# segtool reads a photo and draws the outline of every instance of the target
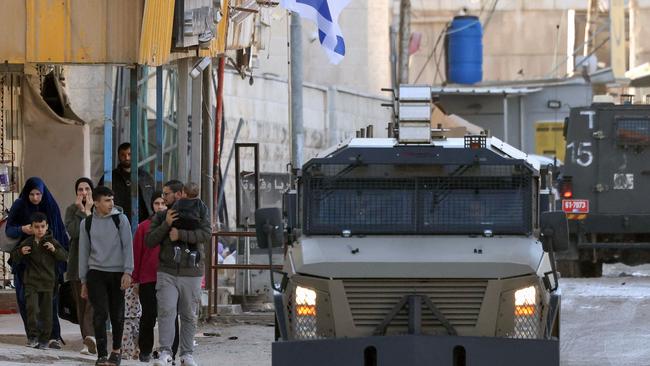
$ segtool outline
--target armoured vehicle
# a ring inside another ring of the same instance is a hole
[[[275,297],[277,339],[272,346],[273,365],[516,365],[559,365],[560,296],[553,255],[568,244],[566,215],[562,212],[541,212],[539,205],[540,176],[537,167],[525,154],[494,137],[476,136],[431,139],[431,128],[399,121],[392,138],[355,138],[323,152],[303,165],[295,191],[287,196],[287,229],[284,233],[279,209],[264,208],[255,212],[259,246],[271,246],[287,244],[283,269],[272,275]]]
[[[590,106],[571,109],[570,116],[565,122],[566,151],[563,175],[559,183],[563,209],[569,218],[570,240],[569,250],[558,257],[558,266],[563,276],[580,277],[601,276],[603,263],[620,262],[631,265],[650,262],[650,157],[650,105],[616,105],[612,103],[594,103]]]

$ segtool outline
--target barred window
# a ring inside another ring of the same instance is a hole
[[[650,120],[639,118],[622,118],[617,120],[616,129],[616,140],[619,145],[638,145],[636,146],[650,145]]]
[[[532,173],[521,166],[455,165],[443,165],[426,167],[366,166],[355,172],[353,168],[346,170],[339,167],[320,167],[315,171],[306,171],[303,177],[305,232],[309,234],[339,234],[345,229],[357,234],[480,234],[488,229],[497,234],[521,234],[530,232],[532,225]]]

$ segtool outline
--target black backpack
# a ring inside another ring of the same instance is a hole
[[[89,242],[91,242],[91,237],[90,232],[92,223],[92,219],[93,215],[89,215],[85,220],[85,229],[89,239]],[[120,219],[119,215],[111,215],[111,217],[113,221],[118,232],[119,234],[120,226]]]
[[[65,282],[59,287],[58,292],[59,299],[58,314],[59,318],[69,321],[75,324],[78,324],[77,311],[77,307],[76,302],[73,295],[72,288],[72,283],[69,281]]]

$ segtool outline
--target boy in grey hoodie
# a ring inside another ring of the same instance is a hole
[[[119,207],[114,207],[112,190],[106,187],[98,187],[93,192],[95,207],[92,215],[83,220],[80,224],[79,247],[79,277],[82,283],[81,296],[89,299],[94,311],[93,318],[93,324],[96,338],[98,359],[95,365],[120,365],[121,359],[121,346],[124,318],[124,290],[131,286],[131,275],[134,265],[131,229],[128,220]],[[112,352],[108,358],[107,345],[106,324],[109,314],[112,327]]]

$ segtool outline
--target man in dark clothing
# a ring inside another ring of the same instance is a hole
[[[118,158],[119,162],[118,167],[112,171],[112,189],[114,193],[114,204],[122,208],[130,223],[132,219],[131,196],[131,170],[132,166],[131,157],[131,147],[130,143],[122,143],[118,148]],[[152,213],[149,206],[155,186],[154,180],[147,172],[138,167],[139,205],[139,217],[138,221],[141,222],[149,218]],[[99,181],[100,186],[104,185],[104,176]]]
[[[32,214],[31,225],[34,234],[29,236],[18,245],[12,256],[18,262],[23,262],[27,264],[24,275],[24,280],[27,317],[27,328],[29,345],[41,349],[47,349],[52,326],[52,310],[53,294],[57,280],[56,271],[57,262],[67,261],[67,254],[65,250],[52,236],[48,231],[47,216],[39,212]]]
[[[207,215],[200,218],[200,226],[194,230],[184,230],[173,227],[174,221],[178,220],[178,214],[172,208],[159,212],[152,218],[149,234],[146,239],[146,245],[153,248],[160,245],[160,259],[157,276],[156,294],[158,307],[159,338],[160,352],[158,357],[152,365],[167,366],[172,364],[171,348],[174,337],[174,322],[178,313],[181,319],[180,336],[180,360],[182,366],[197,366],[192,355],[194,348],[194,336],[197,326],[201,281],[203,274],[204,245],[208,245],[211,238],[211,230],[210,219]],[[168,181],[163,188],[163,198],[169,208],[182,196],[183,183],[177,181]],[[198,266],[191,262],[188,244],[195,245],[199,255]]]

